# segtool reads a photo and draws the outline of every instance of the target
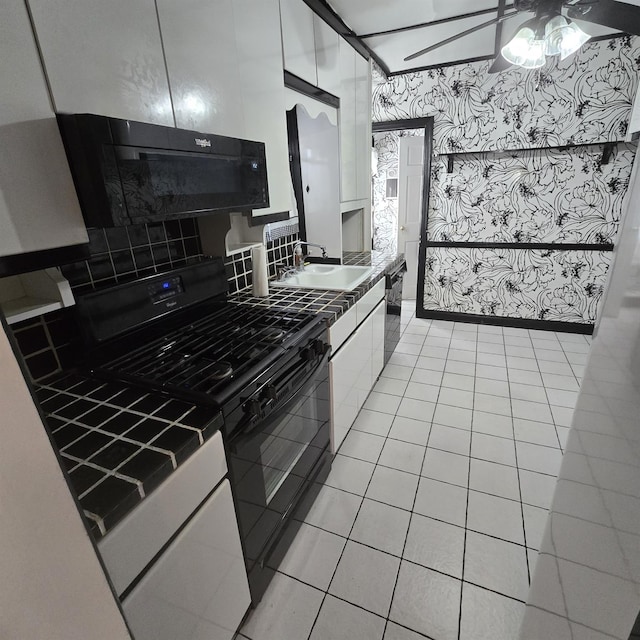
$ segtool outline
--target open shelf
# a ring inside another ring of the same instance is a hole
[[[0,306],[9,325],[75,304],[75,300],[68,282],[56,267],[43,270],[0,279]]]

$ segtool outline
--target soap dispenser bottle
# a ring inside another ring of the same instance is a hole
[[[303,253],[300,243],[294,248],[294,266],[297,270],[301,270],[303,268],[304,260]]]

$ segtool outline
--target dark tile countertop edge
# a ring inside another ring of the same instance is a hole
[[[405,259],[403,254],[392,254],[376,251],[369,252],[343,252],[343,265],[370,266],[374,269],[370,277],[353,290],[349,291],[285,287],[270,287],[269,295],[265,297],[257,297],[253,295],[251,286],[241,290],[229,296],[231,302],[273,309],[304,311],[323,314],[331,325],[361,298],[388,273],[392,271],[403,263]]]
[[[36,394],[53,438],[94,538],[98,540],[116,525],[221,427],[222,417],[218,410],[175,399],[160,393],[147,391],[118,382],[107,382],[82,373],[63,373],[36,384]]]

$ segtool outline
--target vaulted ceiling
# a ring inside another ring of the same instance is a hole
[[[420,50],[503,15],[516,12],[510,0],[328,0],[329,4],[342,20],[362,41],[373,53],[385,71],[392,75],[412,70],[445,66],[471,60],[489,60],[495,57],[503,44],[512,38],[519,25],[533,17],[532,13],[523,11],[496,24],[492,24],[408,61],[403,59]],[[589,22],[574,20],[585,32],[596,38],[620,33],[620,29],[614,29]],[[629,4],[639,4],[634,0],[630,0]]]

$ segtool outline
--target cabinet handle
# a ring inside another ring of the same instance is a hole
[[[310,189],[310,188],[307,184],[306,188],[306,192],[309,193]]]
[[[405,230],[405,227],[404,226],[400,226],[400,230],[403,231]]]

